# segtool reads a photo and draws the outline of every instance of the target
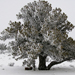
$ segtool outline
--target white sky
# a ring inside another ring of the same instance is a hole
[[[10,20],[13,21],[17,20],[16,15],[17,14],[18,14],[21,8],[28,3],[34,1],[34,0],[0,0],[0,32],[8,26],[10,26],[8,24]],[[52,6],[53,8],[58,7],[56,8],[61,8],[63,12],[67,14],[68,18],[68,19],[71,23],[75,25],[75,20],[74,22],[75,18],[75,0],[45,0],[48,1],[51,5],[52,3]],[[71,33],[70,31],[69,37],[70,36],[73,37],[74,41],[75,39],[75,32],[74,34],[75,30],[74,28]],[[36,0],[37,1],[39,0]]]

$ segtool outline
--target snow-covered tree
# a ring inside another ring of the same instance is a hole
[[[68,32],[72,30],[74,27],[72,23],[67,20],[67,18],[66,14],[62,12],[60,8],[58,8],[52,9],[51,3],[50,5],[47,1],[43,1],[39,0],[38,2],[35,1],[31,3],[29,3],[22,8],[21,9],[21,10],[17,16],[18,19],[22,19],[23,20],[23,24],[20,23],[22,22],[15,22],[17,21],[13,22],[11,20],[9,24],[10,26],[5,29],[2,33],[2,35],[1,39],[4,40],[11,38],[14,38],[15,40],[16,41],[12,41],[9,43],[12,48],[13,52],[13,55],[18,56],[18,55],[20,56],[19,59],[24,58],[29,58],[27,59],[23,62],[23,63],[30,67],[31,65],[35,70],[35,58],[36,60],[38,56],[39,58],[39,64],[38,69],[41,70],[46,70],[50,69],[53,65],[61,63],[61,62],[73,59],[75,59],[75,49],[74,51],[75,45],[75,41],[72,40],[73,39],[68,38]],[[49,56],[55,61],[50,62],[50,63],[47,67],[46,64],[46,60],[47,56]],[[73,41],[74,43],[72,43]],[[71,40],[71,43],[70,41]]]

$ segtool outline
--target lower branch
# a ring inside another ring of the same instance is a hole
[[[71,58],[67,58],[63,60],[58,62],[59,61],[53,61],[47,66],[47,70],[50,70],[53,65],[56,65],[61,63],[65,61],[69,61],[73,59]]]

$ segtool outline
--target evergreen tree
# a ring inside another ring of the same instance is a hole
[[[46,70],[50,69],[53,65],[58,64],[65,61],[73,59],[75,59],[75,49],[74,51],[75,45],[74,46],[75,42],[75,41],[74,41],[70,38],[68,38],[68,32],[72,30],[74,27],[72,23],[67,20],[67,18],[66,14],[62,12],[60,8],[58,8],[52,9],[51,3],[50,5],[47,1],[43,1],[39,0],[38,2],[35,1],[31,3],[29,3],[22,8],[21,9],[21,10],[17,16],[18,19],[22,19],[23,20],[23,24],[20,23],[22,22],[15,22],[17,21],[13,22],[11,20],[9,24],[10,26],[11,27],[7,27],[4,31],[3,30],[1,34],[2,34],[1,40],[5,40],[10,38],[14,38],[15,40],[16,41],[12,41],[9,43],[12,48],[13,52],[13,55],[18,56],[18,55],[21,56],[17,59],[25,58],[29,58],[26,60],[24,60],[23,64],[27,64],[28,67],[32,66],[34,69],[35,71],[35,58],[36,60],[38,56],[39,58],[39,64],[38,69],[41,70]],[[46,64],[46,60],[47,56],[49,56],[55,61],[50,62],[50,63],[47,67]]]

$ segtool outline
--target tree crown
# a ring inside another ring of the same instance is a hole
[[[22,22],[15,22],[17,21],[13,22],[11,21],[9,25],[11,26],[6,28],[8,29],[6,29],[2,32],[3,36],[1,39],[7,40],[5,39],[10,38],[15,38],[15,41],[10,42],[11,45],[14,53],[12,54],[17,55],[21,55],[21,58],[34,58],[34,59],[40,54],[42,54],[44,56],[46,55],[52,57],[50,58],[54,58],[56,60],[63,60],[61,59],[66,58],[66,57],[65,53],[64,55],[62,54],[66,52],[63,50],[65,46],[64,47],[63,43],[66,45],[67,43],[64,43],[64,41],[67,41],[68,43],[69,45],[70,42],[66,40],[72,40],[68,38],[68,32],[72,30],[74,27],[72,23],[67,20],[67,17],[65,13],[64,14],[60,8],[58,8],[52,9],[51,3],[50,5],[47,1],[37,1],[39,2],[33,1],[35,2],[29,3],[22,8],[21,9],[21,10],[17,16],[18,19],[22,19],[23,20],[23,24],[20,23]],[[71,48],[71,44],[70,46],[68,45],[67,47],[71,49]],[[74,50],[74,46],[72,46],[73,47],[72,51]],[[67,49],[66,51],[68,52]],[[68,54],[67,55],[68,57]]]

